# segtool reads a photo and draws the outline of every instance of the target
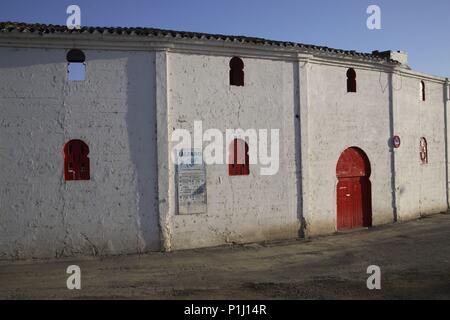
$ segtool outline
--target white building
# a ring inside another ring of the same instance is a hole
[[[408,68],[406,54],[399,52],[375,52],[367,54],[306,45],[251,38],[191,33],[142,28],[85,28],[71,31],[62,26],[0,23],[0,258],[54,257],[81,254],[113,254],[182,249],[329,234],[345,228],[373,226],[419,218],[424,215],[447,211],[449,204],[448,79],[418,73]],[[194,121],[202,121],[203,129],[279,129],[279,171],[274,175],[260,175],[261,164],[242,165],[232,176],[228,164],[204,165],[193,181],[207,181],[196,199],[198,207],[190,207],[178,195],[192,190],[180,180],[180,173],[171,158],[172,147],[171,135],[177,128],[193,131]],[[67,75],[80,77],[77,68],[85,69],[84,81],[74,81]]]

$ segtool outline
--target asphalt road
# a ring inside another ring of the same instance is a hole
[[[39,261],[0,261],[0,299],[207,299],[450,299],[450,214],[442,214],[415,221],[306,240],[298,240],[273,243],[191,250],[169,253],[154,253],[137,256],[93,257]],[[68,290],[66,286],[66,267],[74,264],[81,267],[81,290]],[[367,268],[372,264],[381,268],[381,290],[367,290]]]

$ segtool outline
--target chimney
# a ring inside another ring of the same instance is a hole
[[[407,66],[408,62],[408,55],[406,52],[402,51],[381,51],[383,52],[377,51],[373,51],[372,54],[378,56],[394,60],[405,66]]]

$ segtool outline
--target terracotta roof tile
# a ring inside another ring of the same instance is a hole
[[[15,22],[0,22],[0,33],[32,33],[41,35],[46,34],[96,34],[119,35],[140,36],[160,38],[189,39],[195,40],[198,39],[206,39],[226,42],[230,41],[257,45],[272,46],[291,48],[299,48],[308,50],[348,56],[355,56],[366,59],[396,63],[398,62],[389,59],[384,55],[373,53],[364,53],[353,51],[330,48],[323,46],[319,46],[299,43],[269,40],[261,38],[242,36],[237,36],[214,34],[168,30],[152,28],[132,27],[89,27],[85,26],[78,29],[69,29],[63,25],[41,24],[34,24]]]

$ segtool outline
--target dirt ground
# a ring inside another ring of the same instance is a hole
[[[7,299],[401,299],[450,299],[450,214],[443,214],[415,221],[313,239],[183,251],[168,253],[154,253],[137,256],[93,257],[39,261],[0,261],[0,299]],[[73,264],[81,267],[81,290],[68,290],[66,286],[66,268]],[[367,290],[366,281],[369,276],[366,272],[369,265],[378,265],[381,269],[381,290]]]

